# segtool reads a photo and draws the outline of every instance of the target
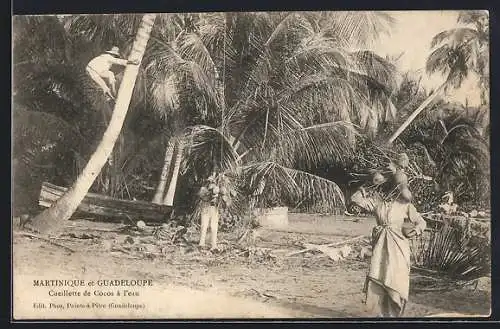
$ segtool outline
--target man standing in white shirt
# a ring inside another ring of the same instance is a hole
[[[116,97],[116,82],[114,74],[111,70],[113,64],[124,66],[129,64],[138,65],[138,61],[130,61],[120,58],[119,48],[115,46],[111,50],[107,51],[91,60],[86,67],[86,71],[90,76],[102,89],[106,95],[113,99]]]

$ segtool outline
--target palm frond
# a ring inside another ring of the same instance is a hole
[[[355,12],[349,11],[342,12],[333,12],[329,13],[330,18],[328,22],[324,27],[324,31],[329,35],[334,36],[338,41],[340,45],[344,47],[361,46],[365,46],[375,41],[385,34],[390,34],[392,28],[396,20],[389,13],[372,11],[359,11]]]
[[[176,47],[178,52],[181,57],[187,60],[197,63],[200,67],[210,79],[214,81],[218,78],[219,74],[215,63],[209,51],[201,38],[195,33],[184,33],[180,38],[176,40]]]
[[[396,78],[397,70],[396,66],[392,63],[371,51],[365,51],[358,51],[354,52],[350,55],[354,57],[354,67],[360,71],[365,72],[365,76],[372,81],[378,82],[379,85],[384,86],[391,94],[397,87],[397,80]]]
[[[13,113],[13,138],[14,142],[13,149],[13,153],[14,157],[24,154],[29,154],[36,156],[60,144],[65,151],[72,150],[78,154],[86,154],[85,144],[85,140],[77,129],[64,120],[52,114],[43,112],[26,110],[17,106]]]
[[[16,97],[26,105],[33,109],[39,108],[41,111],[57,113],[62,117],[70,120],[80,116],[83,112],[90,113],[96,109],[100,109],[97,105],[98,97],[95,96],[95,88],[81,67],[59,63],[55,64],[51,63],[32,63],[14,68],[14,87],[16,91]]]
[[[335,163],[344,164],[353,156],[355,139],[359,134],[355,126],[349,122],[337,121],[309,126],[293,132],[283,140],[282,150],[279,161],[292,168],[298,164],[301,168],[307,168],[326,161],[334,161]]]
[[[348,67],[351,63],[349,56],[344,50],[336,46],[333,39],[332,39],[318,33],[302,38],[300,43],[285,61],[287,63],[292,63],[294,62],[301,67],[310,68],[326,68],[335,66]]]
[[[313,74],[302,77],[293,84],[290,82],[286,81],[281,93],[278,95],[280,104],[292,111],[299,121],[305,125],[309,125],[334,121],[352,121],[351,113],[357,104],[365,104],[366,98],[344,77],[337,75]],[[285,85],[290,84],[288,88]],[[311,109],[314,113],[312,116]]]
[[[444,43],[448,44],[452,48],[456,48],[461,45],[462,45],[470,40],[479,38],[478,32],[474,29],[470,28],[460,27],[461,28],[456,28],[448,30],[443,31],[434,36],[431,42],[431,49]]]
[[[462,52],[445,44],[432,52],[427,59],[426,66],[426,70],[431,74],[439,71],[443,75],[447,76],[447,80],[455,86],[459,86],[468,75],[470,66],[467,64],[470,60],[470,54]]]
[[[198,177],[207,177],[214,172],[235,171],[238,164],[238,155],[232,146],[230,141],[218,130],[209,126],[197,125],[186,128],[185,135],[186,140],[185,159],[183,166],[184,173],[190,167]]]
[[[158,111],[160,117],[165,118],[169,112],[177,111],[179,107],[179,95],[178,93],[175,74],[172,74],[162,81],[152,81],[150,85],[150,90],[152,101],[153,108]]]
[[[116,45],[123,49],[132,42],[141,20],[141,15],[137,14],[107,14],[105,15],[73,15],[68,17],[65,21],[65,27],[68,33],[78,35],[84,36],[87,40],[91,40],[99,45],[101,51],[111,46]]]
[[[428,244],[417,258],[419,261],[418,266],[441,273],[453,279],[466,280],[472,280],[484,276],[490,272],[489,255],[490,250],[486,250],[487,246],[471,245],[471,238],[463,231],[449,225],[444,225],[440,230],[431,233]]]
[[[266,207],[272,204],[277,205],[285,205],[293,207],[304,201],[314,202],[319,201],[326,202],[329,208],[333,209],[344,206],[344,196],[338,185],[331,181],[311,174],[306,172],[285,167],[273,162],[258,162],[260,163],[250,164],[243,167],[243,174],[246,187],[256,200],[256,205],[262,207]]]
[[[147,62],[145,70],[149,81],[150,96],[153,107],[162,117],[178,109],[183,112],[187,112],[183,117],[189,118],[188,112],[195,118],[200,119],[205,123],[207,118],[215,118],[222,101],[216,89],[216,82],[212,72],[207,72],[198,62],[185,59],[176,51],[177,46],[168,43],[162,40],[153,38],[153,45],[145,61]],[[190,56],[195,56],[187,49],[193,49],[186,45],[184,51]]]
[[[478,21],[482,19],[488,19],[489,15],[488,16],[488,11],[484,10],[468,10],[466,11],[460,11],[457,21],[460,23],[467,24],[477,24]]]
[[[58,20],[56,16],[50,15],[45,16],[15,16],[13,20],[13,62],[14,66],[18,65],[22,65],[21,63],[43,62],[49,60],[55,63],[62,63],[68,60],[66,52],[68,45],[68,39],[62,24]]]
[[[314,32],[314,30],[309,21],[310,20],[305,19],[301,13],[291,12],[293,13],[286,13],[283,18],[281,18],[277,25],[276,25],[266,41],[264,45],[269,46],[277,39],[279,35],[285,31],[289,34],[291,29],[295,29],[297,32],[302,29],[304,35],[310,34]]]

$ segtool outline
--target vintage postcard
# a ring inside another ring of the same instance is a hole
[[[488,317],[491,311],[489,12],[477,11],[352,11],[90,14],[13,16],[12,109],[12,225],[12,320],[290,319]]]

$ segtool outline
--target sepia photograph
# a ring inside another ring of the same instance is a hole
[[[12,15],[12,175],[11,179],[12,245],[11,320],[131,320],[288,319],[485,318],[491,315],[490,71],[489,15],[487,10],[405,11],[290,11]]]

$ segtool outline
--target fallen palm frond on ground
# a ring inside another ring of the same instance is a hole
[[[350,253],[350,249],[334,248],[339,246],[344,245],[344,246],[357,240],[359,240],[365,237],[364,234],[356,237],[346,240],[325,245],[308,244],[304,244],[305,249],[298,251],[291,252],[286,256],[291,256],[295,255],[309,251],[316,251],[314,250],[320,251],[328,255],[331,259],[337,260],[345,256]]]

